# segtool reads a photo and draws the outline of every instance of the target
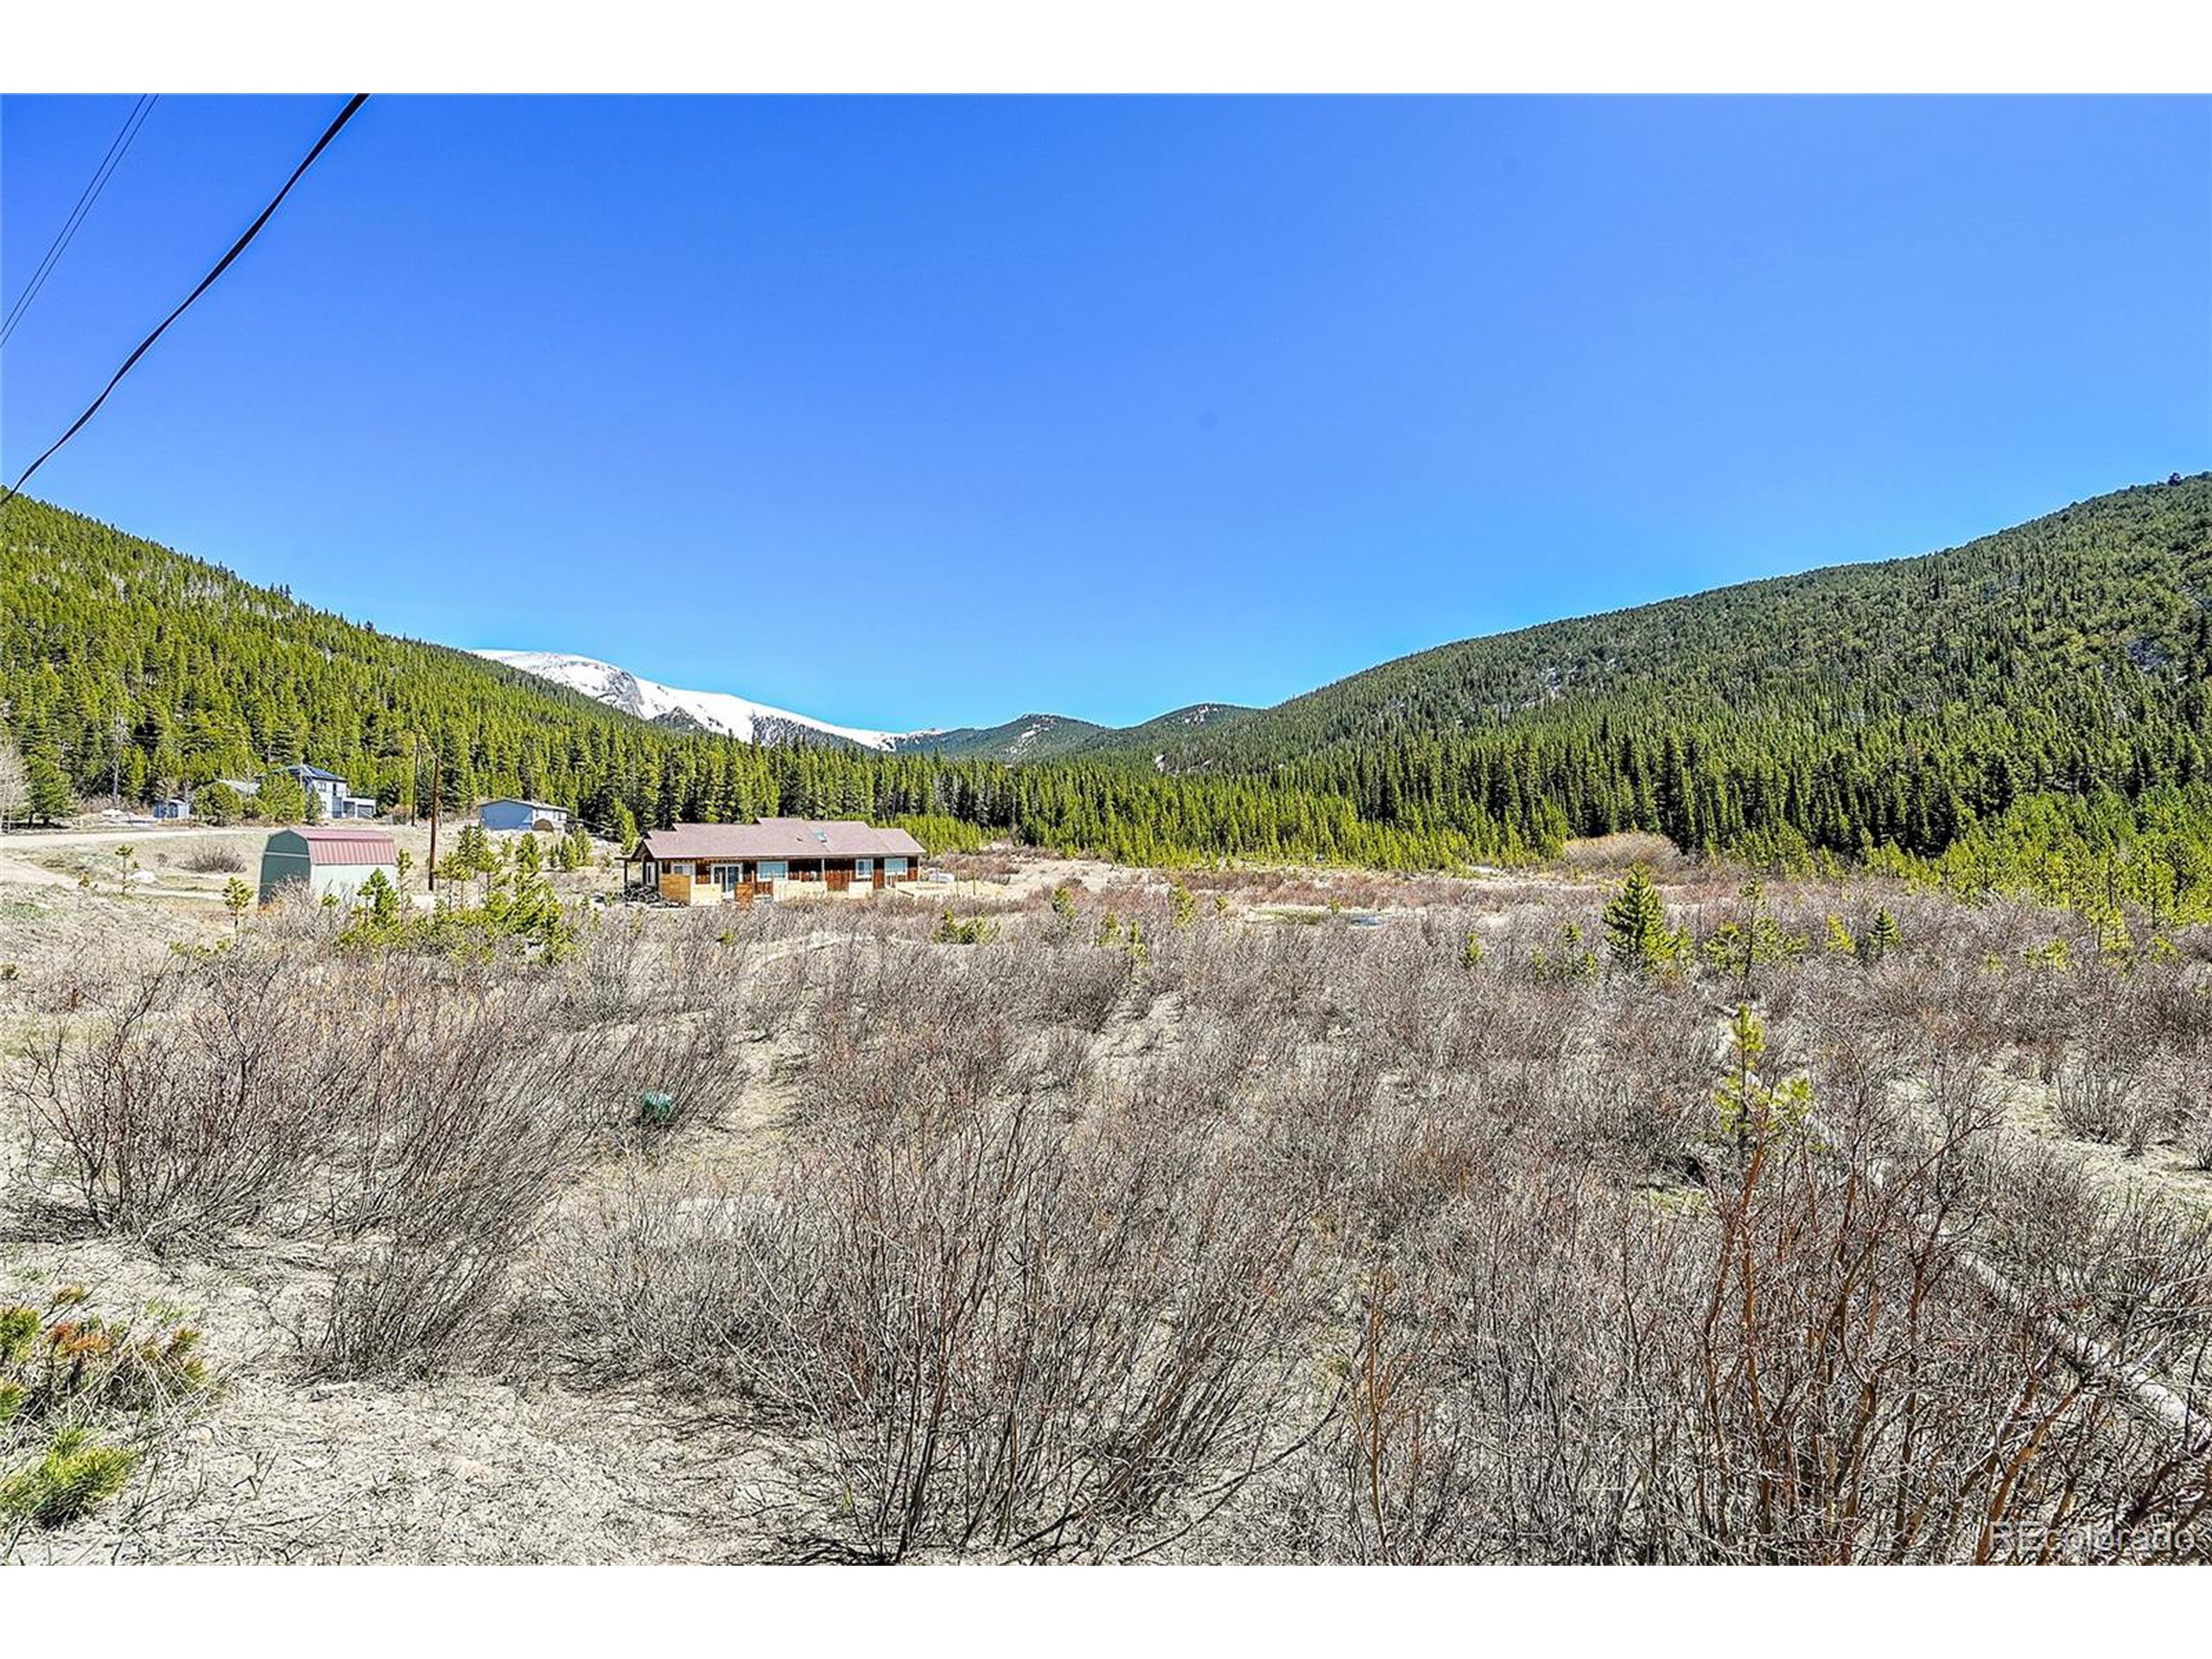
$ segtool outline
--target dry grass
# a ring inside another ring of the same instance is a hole
[[[1656,874],[1675,875],[1691,867],[1692,861],[1663,836],[1633,831],[1569,841],[1562,850],[1561,861],[1572,868],[1619,874],[1640,863]]]
[[[37,1039],[11,1077],[29,1137],[15,1225],[50,1239],[79,1227],[164,1264],[281,1262],[289,1346],[262,1374],[305,1402],[335,1379],[406,1400],[475,1398],[493,1376],[576,1399],[608,1469],[631,1467],[640,1401],[713,1424],[670,1452],[677,1472],[749,1447],[745,1517],[702,1508],[701,1534],[750,1559],[1777,1561],[2164,1559],[2212,1504],[2207,1446],[2145,1409],[2145,1377],[2190,1395],[2212,1332],[2204,952],[2105,963],[2077,922],[2020,905],[1972,910],[1877,890],[1777,883],[1764,905],[1781,944],[1753,965],[1649,980],[1603,965],[1604,887],[1194,872],[1011,888],[979,944],[932,944],[933,909],[899,903],[597,915],[557,965],[333,955],[330,917],[302,909],[259,918],[236,950],[117,964],[104,975],[44,963],[14,992]],[[1726,874],[1691,869],[1668,887],[1674,919],[1707,936],[1745,916]],[[1725,1009],[1748,995],[1767,1047],[1732,1059]],[[1903,944],[1879,960],[1859,947],[1878,905],[1898,918]],[[1310,927],[1244,918],[1322,893]],[[1562,966],[1567,928],[1598,944],[1588,969]]]

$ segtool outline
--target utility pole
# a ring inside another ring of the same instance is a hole
[[[429,851],[426,875],[429,890],[435,895],[437,878],[437,836],[439,824],[442,759],[436,741],[430,742],[432,766]],[[409,783],[410,822],[415,821],[416,805],[416,782],[419,776],[421,753],[425,737],[419,729],[410,732],[414,744],[414,753]]]
[[[437,838],[440,812],[440,790],[442,773],[442,760],[438,746],[434,742],[432,746],[433,771],[428,883],[429,893],[435,894],[437,877]]]

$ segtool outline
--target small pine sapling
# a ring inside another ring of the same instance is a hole
[[[1668,925],[1663,906],[1648,869],[1640,864],[1632,868],[1603,915],[1611,958],[1617,969],[1649,977],[1656,977],[1675,972],[1684,953],[1684,940]]]
[[[1764,1025],[1748,1004],[1738,1004],[1730,1020],[1727,1068],[1713,1097],[1722,1135],[1733,1143],[1739,1168],[1748,1163],[1754,1147],[1763,1147],[1795,1130],[1810,1112],[1810,1084],[1802,1077],[1789,1077],[1778,1083],[1768,1083],[1760,1073],[1768,1049]]]

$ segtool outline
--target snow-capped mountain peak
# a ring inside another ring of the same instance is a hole
[[[770,742],[797,736],[827,735],[869,748],[890,750],[901,734],[842,727],[727,693],[677,688],[641,677],[614,664],[569,653],[537,651],[482,650],[474,653],[580,692],[641,719],[687,721],[711,732],[744,741]]]

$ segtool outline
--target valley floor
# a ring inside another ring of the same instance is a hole
[[[894,899],[685,913],[592,907],[565,961],[461,960],[342,944],[334,918],[293,911],[231,920],[213,900],[261,832],[130,833],[135,881],[105,832],[0,842],[0,1023],[10,1055],[0,1132],[0,1303],[33,1310],[41,1344],[100,1320],[119,1351],[181,1326],[198,1330],[206,1378],[68,1394],[43,1349],[19,1359],[34,1400],[0,1441],[0,1500],[67,1421],[135,1454],[112,1497],[0,1529],[14,1559],[74,1560],[1965,1560],[2052,1552],[2063,1560],[2201,1558],[2212,1447],[2160,1436],[2121,1372],[2144,1367],[2187,1393],[2212,1331],[2212,939],[2185,935],[2117,961],[2071,916],[2010,903],[1971,909],[1872,884],[1782,883],[1749,898],[1739,874],[1663,860],[1656,888],[1677,956],[1660,969],[1613,959],[1605,920],[1635,847],[1525,874],[1413,880],[1311,870],[1154,872],[996,852],[946,860],[960,880],[920,903]],[[2103,1372],[2065,1358],[2075,1330],[2119,1361]],[[560,879],[573,905],[612,887],[605,868]]]

